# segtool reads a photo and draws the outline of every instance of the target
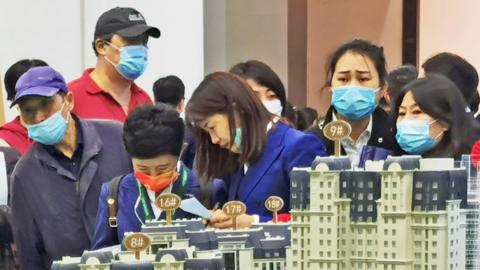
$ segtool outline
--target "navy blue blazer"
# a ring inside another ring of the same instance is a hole
[[[133,172],[124,177],[120,183],[118,191],[117,204],[118,202],[117,221],[118,226],[116,230],[111,229],[108,222],[109,212],[107,201],[110,187],[109,183],[105,183],[102,187],[99,200],[99,205],[96,222],[94,238],[92,249],[96,249],[108,246],[119,244],[122,240],[125,232],[139,232],[142,226],[145,222],[145,213],[139,198],[139,194],[136,182]],[[200,186],[194,173],[182,164],[180,171],[188,169],[188,176],[186,184],[181,195],[179,194],[182,184],[181,174],[179,179],[175,181],[172,187],[172,192],[184,199],[194,196],[201,201]],[[214,199],[217,192],[222,193],[226,193],[223,181],[217,179],[213,183],[212,187],[214,191],[212,195]],[[189,218],[193,218],[198,217],[177,208],[174,215],[174,219]],[[165,219],[165,214],[163,211],[159,219]]]
[[[290,179],[289,175],[294,167],[310,167],[316,156],[324,156],[326,151],[322,141],[313,135],[304,133],[295,129],[289,127],[285,124],[279,121],[269,131],[267,137],[267,143],[261,156],[258,161],[248,167],[245,175],[243,167],[234,173],[224,179],[228,189],[228,200],[239,200],[245,203],[247,207],[247,213],[259,215],[262,222],[268,221],[272,219],[272,213],[266,209],[264,203],[268,197],[273,195],[281,197],[284,201],[285,205],[279,213],[284,213],[290,210],[289,204],[290,198]]]

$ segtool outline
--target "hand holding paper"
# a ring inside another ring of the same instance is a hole
[[[213,217],[212,216],[209,210],[198,201],[195,197],[190,197],[192,198],[186,199],[181,201],[180,208],[184,211],[201,217],[206,219],[210,219]]]

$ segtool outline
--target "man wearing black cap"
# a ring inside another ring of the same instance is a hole
[[[87,69],[81,77],[69,83],[69,88],[73,93],[76,106],[72,111],[82,118],[110,119],[124,122],[128,113],[141,104],[153,103],[145,91],[138,87],[133,81],[143,74],[147,66],[148,60],[148,52],[147,43],[149,37],[159,38],[160,32],[158,28],[147,25],[145,20],[141,13],[132,8],[116,7],[102,14],[96,24],[93,44],[93,48],[97,58],[96,67]]]
[[[89,249],[93,238],[99,195],[102,184],[116,176],[128,173],[132,170],[131,161],[123,146],[122,137],[122,125],[116,121],[96,120],[83,120],[71,113],[74,103],[72,95],[68,90],[62,75],[50,67],[33,67],[21,76],[16,85],[16,94],[12,106],[18,104],[21,116],[27,127],[28,135],[35,142],[18,163],[12,175],[12,212],[14,235],[17,246],[21,269],[50,269],[52,261],[60,259],[64,256],[80,256],[84,250]]]

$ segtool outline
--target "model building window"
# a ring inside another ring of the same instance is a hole
[[[396,236],[396,229],[392,229],[392,236]]]
[[[385,201],[386,200],[388,200],[388,194],[384,194]]]
[[[438,188],[438,182],[436,181],[434,181],[432,185],[432,188]]]
[[[363,186],[363,181],[359,181],[358,184],[358,188],[363,188],[364,184]]]
[[[368,185],[367,183],[368,187],[369,188],[373,188],[373,181],[368,181]]]
[[[438,196],[437,193],[433,193],[432,200],[435,201],[436,201]]]
[[[421,189],[422,187],[422,182],[421,181],[417,181],[415,185],[416,188]]]
[[[397,188],[397,182],[395,181],[393,181],[392,185],[394,189]]]

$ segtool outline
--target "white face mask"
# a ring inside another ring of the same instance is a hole
[[[262,102],[266,109],[271,113],[275,115],[279,115],[280,116],[283,109],[283,108],[279,99],[275,99],[273,100]]]

